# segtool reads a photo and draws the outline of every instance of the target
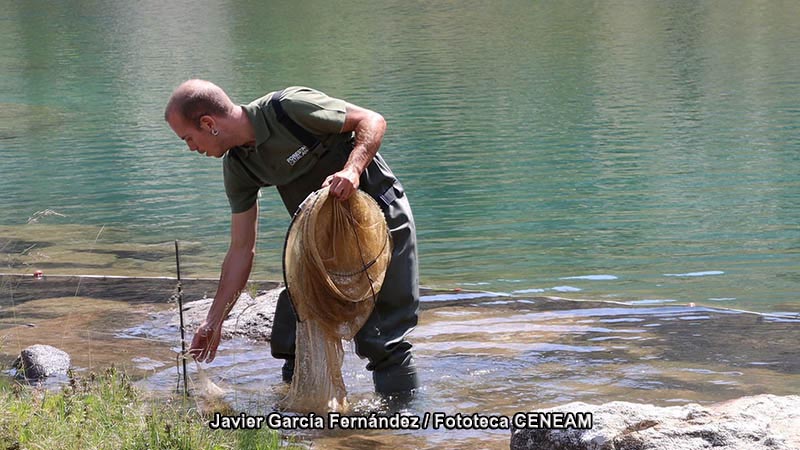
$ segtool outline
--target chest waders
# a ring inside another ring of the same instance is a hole
[[[418,320],[419,292],[415,226],[410,206],[402,187],[380,154],[376,155],[360,177],[360,189],[376,199],[384,214],[392,237],[394,248],[381,291],[378,295],[374,310],[354,339],[356,352],[361,357],[370,360],[366,368],[372,372],[376,392],[383,395],[407,393],[418,386],[416,371],[412,360],[411,345],[405,337],[416,325]],[[308,172],[287,184],[276,186],[288,212],[293,215],[301,203],[310,193],[318,190],[327,177],[343,168],[353,148],[352,144],[330,149],[316,149],[323,143],[288,116],[280,104],[281,90],[272,96],[269,102],[280,122],[301,143],[320,158]],[[296,318],[288,292],[285,288],[280,294],[275,312],[270,343],[272,357],[286,360],[282,373],[284,381],[290,382],[294,369]]]

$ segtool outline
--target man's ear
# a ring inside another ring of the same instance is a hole
[[[209,131],[209,132],[216,127],[216,123],[214,118],[212,116],[208,115],[203,115],[200,119],[200,128],[205,131]]]

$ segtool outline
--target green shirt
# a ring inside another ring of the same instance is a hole
[[[323,148],[331,149],[341,145],[347,145],[352,138],[352,133],[341,133],[346,116],[346,102],[326,95],[316,90],[303,87],[291,87],[284,90],[281,105],[289,117],[316,137],[323,144],[313,149],[308,149],[291,134],[277,119],[276,114],[269,104],[272,92],[243,106],[254,128],[255,134],[255,147],[233,147],[223,157],[224,184],[232,213],[240,213],[248,210],[255,204],[260,187],[287,184],[310,170],[317,161]]]

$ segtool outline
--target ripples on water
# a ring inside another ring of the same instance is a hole
[[[0,189],[4,193],[0,224],[18,225],[35,212],[49,207],[68,216],[48,223],[122,228],[132,243],[168,242],[175,238],[202,243],[202,255],[186,269],[202,275],[216,272],[227,242],[228,217],[218,163],[188,154],[162,121],[162,106],[172,87],[189,76],[215,79],[242,103],[288,83],[311,85],[382,112],[391,124],[382,150],[408,189],[418,224],[423,284],[445,288],[485,282],[485,289],[504,292],[553,288],[559,278],[611,273],[616,280],[580,280],[581,297],[629,300],[667,298],[704,303],[724,299],[733,306],[766,311],[797,310],[800,185],[796,176],[800,168],[796,135],[800,94],[796,77],[800,34],[792,19],[800,13],[796,4],[750,1],[738,8],[690,3],[589,3],[469,2],[456,4],[391,2],[369,6],[337,1],[312,5],[302,1],[283,6],[249,2],[193,9],[170,3],[130,6],[122,2],[72,8],[63,5],[11,4],[2,12],[0,96]],[[263,198],[257,278],[280,278],[279,254],[288,218],[271,190]],[[664,279],[663,274],[724,271],[723,277]],[[362,33],[345,33],[354,22]]]
[[[113,2],[101,11],[85,6],[75,10],[18,3],[5,9],[2,30],[4,75],[0,77],[2,189],[5,194],[0,223],[16,225],[35,212],[50,207],[68,216],[52,223],[124,227],[131,242],[183,240],[203,242],[205,257],[194,266],[198,272],[214,272],[226,245],[227,213],[217,164],[188,155],[162,122],[161,109],[170,89],[186,76],[202,76],[220,81],[241,102],[284,84],[309,84],[382,111],[391,124],[383,150],[408,188],[418,221],[423,284],[446,287],[485,282],[488,290],[550,289],[554,279],[602,273],[613,274],[618,280],[577,285],[583,296],[634,300],[657,296],[701,303],[723,298],[733,306],[762,310],[792,310],[797,292],[798,155],[794,130],[798,119],[797,49],[796,5],[747,2],[741,9],[689,4],[632,5],[613,2],[586,5],[473,2],[467,5],[388,3],[369,9],[338,2],[313,7],[322,15],[303,16],[303,27],[292,26],[303,3],[290,7],[250,5],[213,14],[197,13],[167,3],[134,9]],[[258,274],[278,279],[280,268],[277,258],[287,220],[274,193],[265,194]],[[373,39],[329,39],[337,20],[357,21]],[[663,280],[661,274],[721,271],[724,277],[695,280]],[[185,20],[217,31],[215,41],[184,27]],[[264,29],[265,46],[240,30]]]

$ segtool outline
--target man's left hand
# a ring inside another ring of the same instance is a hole
[[[321,186],[323,187],[330,186],[330,193],[336,198],[340,200],[346,200],[355,193],[358,189],[360,181],[360,175],[356,170],[346,167],[340,171],[328,176]]]

